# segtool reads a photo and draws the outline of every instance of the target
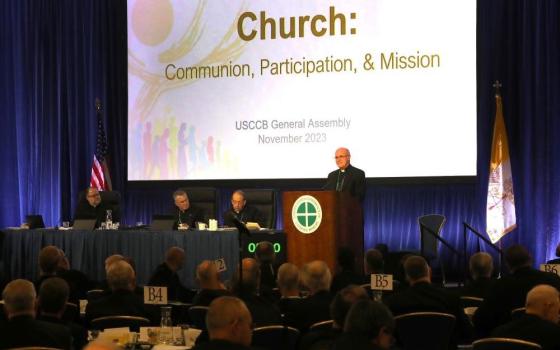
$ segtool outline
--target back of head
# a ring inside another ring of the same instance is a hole
[[[175,246],[168,249],[165,256],[165,262],[175,270],[179,270],[182,266],[184,262],[185,256],[185,252],[182,248]]]
[[[516,244],[509,247],[505,252],[505,259],[510,271],[514,272],[516,270],[522,267],[526,267],[531,265],[531,256],[524,246]]]
[[[360,286],[353,285],[349,285],[337,293],[330,305],[330,315],[334,322],[335,327],[343,329],[346,316],[351,306],[359,300],[367,300],[368,296],[364,288]]]
[[[261,264],[270,264],[274,263],[276,256],[273,245],[271,242],[267,241],[262,241],[257,244],[255,252],[255,259]]]
[[[16,279],[7,284],[3,291],[2,296],[8,318],[20,315],[35,315],[35,307],[36,293],[33,284],[29,281],[22,279]]]
[[[324,261],[317,260],[309,263],[305,264],[302,270],[302,281],[304,285],[308,288],[311,294],[314,294],[319,291],[327,291],[330,289],[331,279],[331,274],[330,270],[327,265]]]
[[[355,255],[354,253],[350,248],[346,247],[341,247],[338,249],[337,256],[337,262],[339,266],[342,270],[350,271],[354,271],[355,265]]]
[[[490,278],[492,274],[493,268],[493,260],[491,255],[487,253],[483,252],[479,252],[472,255],[469,260],[469,268],[471,275],[472,279],[475,280],[482,278]]]
[[[201,289],[212,289],[217,288],[217,283],[218,281],[217,276],[218,272],[216,266],[214,262],[210,260],[203,260],[197,267],[196,274],[196,278],[200,285]]]
[[[39,265],[42,275],[55,275],[59,262],[62,257],[59,248],[53,245],[42,248],[39,254]]]
[[[134,290],[135,286],[135,274],[133,268],[126,261],[122,260],[114,263],[110,265],[107,274],[107,280],[108,284],[112,291],[122,290],[126,290],[130,291]]]
[[[410,256],[405,260],[404,265],[404,269],[406,276],[410,283],[414,283],[416,281],[422,279],[429,278],[429,269],[428,265],[426,261],[423,257],[419,256]]]
[[[344,332],[354,334],[367,336],[369,339],[375,338],[383,327],[391,331],[394,329],[395,325],[393,317],[391,313],[387,307],[381,303],[365,299],[367,300],[358,300],[352,305],[345,319]]]
[[[258,264],[256,260],[251,258],[244,258],[242,261],[242,285],[243,293],[249,294],[253,294],[257,292],[260,286],[260,270]],[[234,291],[238,291],[240,286],[239,285],[239,271],[237,271],[234,277]]]
[[[206,317],[206,324],[210,339],[220,339],[227,340],[234,343],[249,346],[251,342],[251,332],[252,318],[248,309],[243,301],[235,297],[228,296],[225,296],[214,299],[210,304]]]
[[[291,263],[283,263],[278,270],[277,280],[277,284],[280,290],[295,290],[299,289],[300,272],[297,266]]]
[[[377,249],[369,249],[366,253],[364,258],[365,266],[365,270],[367,274],[378,273],[383,273],[384,269],[384,257],[381,251]]]
[[[106,273],[107,273],[110,266],[111,265],[114,263],[125,259],[123,255],[117,254],[115,254],[110,256],[105,259],[105,269]]]
[[[389,253],[389,248],[387,244],[383,243],[379,243],[374,246],[374,249],[377,249],[382,254],[384,259],[387,258],[387,257]]]
[[[121,348],[115,343],[104,340],[93,340],[85,346],[83,350],[121,350]]]
[[[57,277],[53,277],[44,281],[40,286],[38,302],[39,302],[40,308],[43,312],[54,314],[60,313],[64,309],[69,296],[69,287],[66,281]]]
[[[548,285],[537,285],[528,292],[526,300],[526,313],[529,314],[535,315],[542,319],[557,323],[560,310],[560,304],[559,293],[557,289]]]

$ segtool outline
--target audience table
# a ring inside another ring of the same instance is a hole
[[[22,278],[36,280],[39,274],[38,257],[41,248],[48,245],[55,245],[64,251],[70,262],[71,268],[82,271],[92,280],[99,281],[105,279],[104,261],[107,256],[114,254],[121,254],[132,258],[135,264],[138,285],[145,285],[156,266],[163,262],[165,251],[172,246],[178,246],[185,249],[186,259],[182,270],[178,272],[181,279],[186,286],[195,287],[195,271],[197,264],[206,259],[224,259],[226,270],[222,272],[222,280],[230,279],[238,263],[239,251],[238,234],[236,230],[230,231],[159,231],[137,230],[97,230],[93,231],[44,229],[30,230],[5,230],[0,231],[2,246],[2,256],[3,270],[7,279]],[[280,262],[285,259],[285,236],[283,232],[269,231],[261,231],[249,237],[243,237],[244,255],[250,254],[247,247],[254,247],[255,242],[266,240],[279,244],[282,249]]]

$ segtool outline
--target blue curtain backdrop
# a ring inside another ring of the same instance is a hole
[[[167,211],[171,202],[170,192],[177,184],[164,182],[149,186],[126,183],[127,89],[126,0],[7,0],[0,3],[0,121],[0,163],[3,167],[3,178],[0,184],[0,227],[19,225],[27,213],[41,213],[49,226],[71,217],[78,193],[88,185],[96,134],[94,101],[97,96],[103,101],[111,157],[110,164],[114,187],[122,193],[125,203],[125,221],[130,224],[140,221],[147,222],[151,214]],[[365,241],[367,249],[378,242],[387,242],[392,250],[419,248],[417,216],[430,213],[442,213],[449,218],[442,235],[458,248],[462,248],[462,222],[466,221],[483,231],[490,143],[494,112],[493,80],[499,79],[503,83],[504,112],[510,142],[517,210],[518,229],[502,240],[503,247],[516,242],[529,246],[538,263],[552,256],[559,238],[560,146],[560,2],[553,0],[479,0],[477,14],[477,88],[478,176],[474,181],[463,183],[370,183],[365,204]],[[295,188],[320,186],[320,183],[304,182],[300,184],[266,183],[228,183],[213,184],[222,188],[222,204],[225,209],[230,191],[237,187],[274,187],[280,190]],[[469,239],[469,250],[475,249],[475,239]]]

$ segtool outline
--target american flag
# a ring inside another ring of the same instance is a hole
[[[96,145],[96,150],[94,154],[91,175],[90,186],[98,189],[99,190],[112,190],[111,180],[106,159],[108,151],[107,139],[106,138],[103,121],[101,110],[101,104],[98,98],[96,100],[96,111],[98,123]]]

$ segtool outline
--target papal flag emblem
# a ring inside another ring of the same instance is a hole
[[[487,206],[486,229],[492,243],[499,241],[502,237],[516,228],[516,217],[512,175],[509,150],[506,129],[503,114],[502,99],[498,89],[498,91],[495,96],[496,104],[496,112],[493,135],[487,199]]]

